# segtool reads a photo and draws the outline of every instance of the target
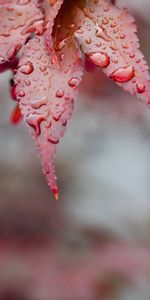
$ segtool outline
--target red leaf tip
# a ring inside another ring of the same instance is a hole
[[[55,186],[52,190],[55,200],[58,201],[59,199],[59,194],[57,186],[56,188]]]

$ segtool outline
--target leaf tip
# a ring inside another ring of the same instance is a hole
[[[55,187],[52,189],[53,195],[56,201],[60,200],[59,199],[59,194],[58,189],[59,188]]]

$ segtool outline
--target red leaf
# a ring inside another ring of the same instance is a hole
[[[64,46],[63,51],[61,49],[58,54],[59,67],[54,63],[53,59],[54,58],[47,53],[43,35],[42,37],[35,38],[29,41],[25,47],[20,61],[18,71],[15,78],[15,82],[17,85],[17,97],[20,102],[20,108],[26,122],[32,130],[32,134],[35,139],[38,152],[42,158],[43,171],[47,178],[48,183],[57,198],[58,189],[57,188],[57,180],[55,174],[54,160],[56,148],[60,138],[63,136],[67,122],[72,113],[73,106],[73,102],[82,74],[79,55],[77,51],[73,48],[69,48],[67,44]]]
[[[62,1],[58,1],[51,9],[51,19],[47,25],[45,16],[45,21],[47,30],[44,35],[40,37],[36,37],[28,42],[24,48],[19,64],[18,70],[15,79],[17,98],[20,104],[20,108],[26,122],[32,130],[32,134],[35,139],[38,154],[41,156],[43,171],[47,178],[48,184],[51,188],[57,200],[58,196],[57,179],[55,175],[54,157],[55,159],[56,146],[63,135],[68,121],[72,114],[74,98],[82,76],[82,68],[80,58],[80,53],[77,49],[73,39],[73,31],[70,35],[70,28],[67,29],[67,35],[63,24],[64,14],[60,15],[56,21],[55,28],[53,35],[53,40],[50,35],[54,18],[61,5]],[[70,16],[70,22],[72,22],[71,15]],[[55,47],[55,51],[53,46],[54,41]]]
[[[139,42],[136,33],[136,27],[134,23],[134,19],[130,16],[126,10],[121,10],[104,0],[94,1],[89,0],[85,5],[81,7],[84,21],[75,35],[77,41],[81,49],[96,66],[101,67],[106,75],[127,91],[148,103],[150,102],[150,76],[149,76],[147,64],[144,59],[142,54],[139,49]]]
[[[36,32],[37,34],[41,34],[43,30],[43,15],[41,11],[38,7],[38,0],[14,0],[8,1],[0,0],[0,46],[1,50],[0,57],[0,64],[13,58],[17,53],[21,47],[26,41],[29,36],[30,36],[32,32]]]

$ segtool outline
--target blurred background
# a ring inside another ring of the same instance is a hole
[[[9,117],[14,106],[14,102],[10,99],[8,83],[12,73],[7,72],[0,75],[0,300],[135,300],[150,300],[150,294],[149,286],[150,282],[150,111],[145,105],[133,97],[125,93],[112,82],[105,78],[101,72],[96,70],[91,73],[86,72],[75,106],[75,111],[64,138],[60,143],[56,161],[60,192],[60,202],[55,202],[42,174],[40,163],[36,156],[32,139],[23,123],[16,127],[10,124]],[[150,0],[118,0],[116,5],[129,7],[137,22],[142,51],[150,65]]]

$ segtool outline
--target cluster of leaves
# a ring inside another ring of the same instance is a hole
[[[76,95],[83,75],[85,60],[89,60],[97,67],[102,69],[106,75],[124,89],[147,103],[150,101],[150,78],[147,65],[139,48],[139,43],[136,33],[136,28],[133,17],[125,9],[121,10],[108,0],[0,0],[0,72],[11,67],[14,76],[11,89],[12,97],[18,101],[18,105],[13,116],[13,121],[16,122],[23,116],[24,120],[28,125],[36,144],[37,151],[41,158],[43,171],[47,178],[48,184],[53,192],[56,199],[58,198],[57,178],[55,174],[55,168],[54,163],[57,144],[63,135],[68,121],[71,116],[73,109],[74,99]]]

